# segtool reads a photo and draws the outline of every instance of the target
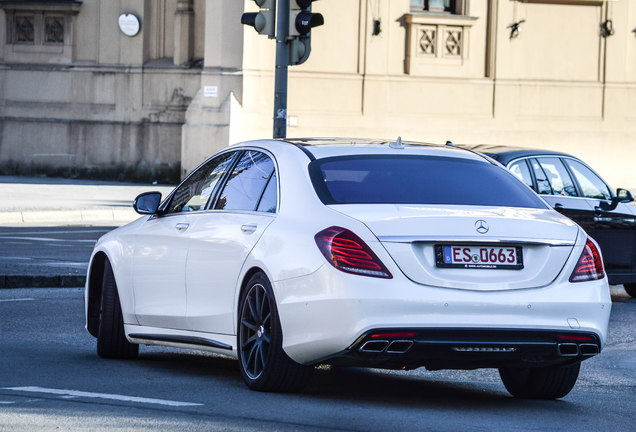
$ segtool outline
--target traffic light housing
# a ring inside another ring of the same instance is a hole
[[[302,36],[309,36],[311,29],[324,24],[324,19],[322,15],[318,13],[312,13],[312,4],[314,0],[290,0],[290,20],[289,37],[292,38]]]
[[[260,34],[267,35],[271,39],[275,38],[276,28],[275,24],[276,20],[276,0],[254,0],[256,4],[260,7],[260,11],[257,13],[246,13],[242,14],[241,21],[242,24],[252,26]]]
[[[289,13],[289,34],[288,38],[289,52],[289,65],[298,65],[304,63],[309,57],[311,50],[311,28],[324,25],[324,19],[322,15],[318,13],[312,13],[312,4],[314,0],[290,0]]]

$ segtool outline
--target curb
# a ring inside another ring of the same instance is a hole
[[[128,223],[140,217],[132,208],[84,208],[86,209],[66,210],[62,209],[37,211],[39,210],[22,211],[0,212],[0,224],[16,225],[29,224],[58,224],[81,223],[86,224],[98,222],[111,222],[117,225]]]
[[[86,276],[84,275],[64,275],[48,276],[26,275],[0,275],[0,289],[31,288],[62,288],[81,287],[85,286]]]

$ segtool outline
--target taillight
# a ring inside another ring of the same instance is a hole
[[[333,226],[322,231],[315,235],[315,240],[318,247],[327,260],[337,269],[347,273],[388,279],[393,278],[391,274],[377,256],[362,239],[352,232],[344,228]]]
[[[597,245],[595,241],[588,237],[582,253],[569,279],[570,282],[581,282],[601,279],[605,276],[603,266],[601,255]]]

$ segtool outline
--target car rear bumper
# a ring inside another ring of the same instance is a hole
[[[424,366],[429,370],[448,369],[463,369],[509,367],[529,367],[565,364],[587,359],[599,353],[601,349],[600,340],[594,333],[584,332],[564,332],[528,330],[458,329],[423,329],[375,329],[364,334],[345,351],[325,361],[330,364],[375,367],[395,369],[412,369]]]
[[[309,275],[273,283],[283,334],[283,348],[292,359],[304,364],[356,360],[368,365],[374,363],[379,367],[416,367],[424,365],[434,368],[458,368],[493,367],[502,358],[529,358],[534,350],[539,350],[543,363],[570,361],[559,356],[556,337],[561,334],[578,334],[593,335],[599,353],[606,341],[611,305],[607,279],[573,284],[564,280],[542,288],[493,291],[477,291],[419,285],[398,274],[390,280],[344,274],[327,265]],[[359,351],[364,338],[379,329],[401,331],[405,329],[416,332],[404,361],[393,361],[396,353]],[[506,336],[487,343],[481,348],[502,347],[511,342],[516,350],[508,352],[452,350],[453,347],[481,347],[482,335],[489,333]],[[440,345],[439,337],[447,336],[450,331],[461,335],[460,340],[450,339],[447,346]],[[542,336],[528,345],[530,352],[523,346],[527,335],[533,333]],[[579,356],[581,347],[574,347]],[[491,357],[497,361],[488,362]]]

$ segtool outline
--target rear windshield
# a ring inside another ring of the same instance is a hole
[[[309,167],[310,173],[315,190],[324,204],[435,204],[520,207],[531,208],[548,208],[532,191],[505,169],[486,162],[455,158],[428,156],[384,156],[368,155],[325,158],[313,161]]]

